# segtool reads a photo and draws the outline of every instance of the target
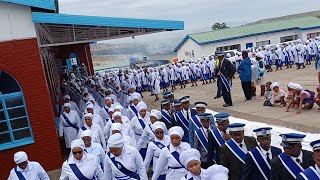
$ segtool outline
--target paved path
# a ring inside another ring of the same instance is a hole
[[[285,112],[286,108],[274,107],[264,107],[263,104],[264,100],[254,100],[253,102],[249,103],[244,102],[245,98],[240,83],[240,78],[233,79],[232,93],[233,107],[225,108],[221,107],[224,103],[222,98],[215,100],[213,98],[216,94],[216,83],[212,84],[202,85],[200,81],[197,87],[189,87],[192,85],[187,85],[187,88],[183,89],[177,89],[175,92],[175,97],[179,98],[186,95],[191,95],[191,103],[198,101],[203,101],[208,103],[208,108],[218,112],[227,112],[236,117],[253,121],[264,122],[270,124],[282,126],[299,130],[305,132],[317,133],[320,132],[320,112],[316,112],[318,107],[316,103],[312,110],[303,110],[301,114],[296,114],[296,110],[292,109],[291,112]],[[316,88],[318,84],[317,73],[313,65],[308,65],[305,69],[297,70],[295,68],[272,72],[266,74],[266,81],[279,82],[282,89],[287,90],[286,85],[290,82],[295,82],[301,84],[306,89],[316,92]],[[160,101],[154,102],[154,97],[150,97],[148,93],[144,93],[144,100],[149,106],[149,108],[160,108]],[[257,88],[257,94],[260,95],[260,88]]]

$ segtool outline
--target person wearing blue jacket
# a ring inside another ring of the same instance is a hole
[[[251,65],[251,61],[249,57],[248,58],[248,53],[245,51],[243,51],[242,54],[243,60],[240,65],[239,68],[240,77],[242,88],[244,92],[246,100],[246,102],[251,102],[251,82],[252,74]]]

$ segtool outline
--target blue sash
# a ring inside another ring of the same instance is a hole
[[[91,180],[89,178],[85,177],[76,165],[77,164],[69,164],[69,165],[71,169],[75,175],[79,180]],[[94,177],[93,179],[95,179]]]
[[[108,109],[104,107],[104,108],[108,115],[108,113],[109,109]]]
[[[208,140],[204,133],[202,128],[201,128],[196,131],[195,132],[196,135],[201,144],[207,153],[208,151]]]
[[[195,117],[194,115],[191,119],[191,120],[193,123],[198,129],[202,127],[202,125],[197,115]]]
[[[175,169],[185,168],[181,163],[179,158],[180,156],[180,154],[176,151],[174,151],[171,153],[172,155],[181,166],[182,167],[170,167],[168,168]],[[168,146],[167,147],[170,153],[170,145]]]
[[[111,154],[109,151],[107,154],[110,159],[120,172],[131,178],[133,178],[139,180],[140,180],[140,178],[139,174],[130,170],[129,170],[125,167],[119,162],[115,160],[115,157],[111,158]]]
[[[299,174],[306,180],[320,180],[320,176],[314,168],[314,167],[311,166],[304,171]]]
[[[178,118],[180,121],[189,132],[189,119],[188,121],[184,115],[183,115],[182,111],[180,111],[176,113],[178,117]]]
[[[84,131],[88,129],[84,126],[83,126],[80,128]]]
[[[69,126],[76,129],[77,131],[78,129],[78,127],[70,122],[70,120],[65,116],[66,115],[62,113],[62,115]]]
[[[186,174],[185,177],[185,179],[190,180],[194,180],[193,177],[192,177],[188,179],[187,176],[189,174]]]
[[[283,165],[294,178],[296,178],[297,175],[304,170],[300,165],[298,165],[296,161],[292,160],[292,159],[289,155],[288,157],[285,153],[281,153],[283,154],[278,155],[280,159],[280,160]]]
[[[250,151],[249,152],[250,155],[258,168],[262,175],[266,180],[270,179],[271,169],[270,165],[269,164],[263,156],[259,147],[256,147]]]
[[[130,106],[130,109],[134,112],[137,117],[138,117],[138,113],[135,107],[134,106]]]
[[[142,128],[145,129],[145,122],[144,124],[143,120],[139,119],[138,120]]]
[[[160,149],[163,149],[165,147],[162,143],[158,142],[157,142],[153,140],[152,142]]]
[[[171,117],[169,116],[170,115],[165,112],[166,111],[161,111],[161,113],[164,119],[170,124],[171,122]]]
[[[231,90],[231,85],[230,84],[226,78],[221,72],[220,75],[220,76],[223,83],[226,88],[226,89],[229,93]]]
[[[239,145],[237,145],[233,139],[231,139],[227,141],[226,144],[226,145],[233,154],[244,164],[245,164],[246,155],[242,149],[241,149]]]
[[[19,180],[27,180],[25,178],[20,171],[17,171],[17,167],[15,167],[14,170]]]
[[[221,135],[218,129],[219,128],[213,128],[215,129],[211,130],[213,136],[220,147],[224,144],[225,144],[225,141]]]

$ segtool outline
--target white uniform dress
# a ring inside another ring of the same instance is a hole
[[[85,151],[86,150],[88,154],[94,155],[96,158],[96,159],[100,165],[102,170],[104,166],[104,164],[105,152],[101,145],[99,143],[91,142],[91,146],[89,147],[85,147]]]
[[[92,121],[93,124],[95,124],[99,125],[102,130],[104,127],[104,122],[100,115],[98,114],[93,114]],[[82,119],[81,126],[83,126],[85,122],[85,118],[83,115]]]
[[[138,151],[140,150],[142,146],[144,146],[145,143],[148,143],[155,138],[155,135],[151,128],[152,124],[151,123],[145,127],[143,131],[141,136],[140,137],[138,142],[136,146]]]
[[[157,164],[157,162],[159,158],[161,151],[162,148],[167,147],[170,143],[170,137],[168,135],[164,135],[163,139],[161,140],[160,140],[156,138],[155,137],[154,141],[150,142],[148,146],[146,156],[144,162],[145,169],[149,169],[150,162],[153,160],[153,169],[155,169]],[[161,149],[160,148],[160,147],[155,144],[158,143],[161,143]],[[166,170],[165,170],[160,174],[162,175],[166,173]],[[155,143],[153,142],[157,142]]]
[[[140,138],[143,132],[143,128],[139,121],[140,118],[144,123],[146,127],[147,126],[151,123],[150,120],[150,114],[148,111],[146,115],[143,119],[140,115],[139,115],[138,119],[137,117],[132,118],[131,122],[130,123],[131,126],[135,134],[136,145],[137,144],[138,144]],[[146,148],[147,146],[147,142],[146,142],[140,147],[142,148]]]
[[[177,161],[171,153],[175,151],[181,154],[183,151],[191,148],[189,144],[184,142],[180,142],[182,143],[177,147],[174,147],[170,142],[169,149],[166,147],[162,149],[155,169],[154,168],[154,173],[152,177],[152,180],[157,180],[160,175],[167,169],[166,175],[166,179],[175,180],[181,179],[183,177],[187,174],[187,170]]]
[[[127,169],[131,171],[135,172],[139,175],[141,180],[146,180],[148,179],[145,168],[144,167],[142,158],[138,151],[133,147],[125,145],[124,144],[121,155],[117,157],[110,153],[106,155],[105,162],[104,176],[103,180],[115,180],[120,178],[121,176],[121,179],[134,179],[127,176],[119,170],[117,166],[112,161],[110,158],[115,158],[115,162],[116,161],[120,163]]]
[[[96,176],[96,179],[103,179],[103,172],[99,164],[94,156],[90,154],[84,153],[82,158],[80,161],[73,158],[73,156],[69,157],[69,159],[63,163],[62,168],[61,177],[60,175],[60,180],[79,180],[72,170],[70,166],[70,164],[76,164],[76,165],[83,175],[89,179],[93,179],[94,176]]]
[[[84,125],[84,126],[86,129],[91,131],[92,133],[92,140],[93,142],[101,144],[104,149],[106,149],[106,143],[105,138],[101,129],[98,125],[93,123],[91,127],[87,126],[87,124]],[[81,128],[79,129],[78,138],[80,138],[83,131],[83,129]]]
[[[21,172],[23,176],[24,176],[26,180],[50,180],[46,172],[41,165],[37,162],[29,161],[27,167],[24,169],[22,169],[18,166],[16,166],[16,170],[19,172]],[[8,178],[8,180],[19,180],[19,179],[14,169],[12,169]]]
[[[122,128],[121,134],[125,136],[129,136],[130,137],[134,140],[135,140],[135,137],[134,132],[132,128],[129,123],[124,120],[123,119],[126,116],[122,116]],[[107,142],[108,138],[112,135],[111,129],[112,121],[111,119],[110,122],[109,120],[103,130],[104,136]],[[136,145],[136,142],[135,143]]]
[[[65,119],[61,113],[59,123],[59,137],[60,137],[64,136],[66,147],[66,148],[70,148],[71,142],[76,139],[77,139],[77,135],[78,131],[73,127],[70,126]],[[79,128],[80,128],[80,118],[78,114],[75,110],[70,110],[70,112],[69,113],[63,112],[64,115],[69,119],[70,123],[74,125]]]
[[[192,173],[188,172],[185,176],[180,179],[183,180],[191,180],[189,179],[198,180],[228,180],[228,169],[223,166],[219,165],[214,165],[212,166],[211,166],[207,169],[201,169],[201,172],[199,176],[194,176]]]

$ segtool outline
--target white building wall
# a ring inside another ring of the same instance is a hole
[[[19,39],[36,38],[36,33],[34,24],[32,21],[31,8],[26,6],[19,5],[10,3],[0,2],[0,25],[1,29],[0,38],[0,42],[7,41],[15,40]]]
[[[197,44],[197,43],[190,39],[187,39],[182,46],[178,49],[177,54],[178,60],[180,61],[184,60],[197,59],[203,56],[201,54],[202,47]],[[193,49],[194,53],[195,58],[189,55],[186,56],[185,52],[192,52]]]
[[[249,43],[253,43],[253,46],[256,47],[256,43],[258,42],[270,40],[270,44],[276,44],[280,43],[280,38],[283,37],[287,36],[298,35],[298,39],[299,38],[303,40],[306,40],[306,34],[310,32],[308,31],[301,33],[301,31],[297,30],[290,30],[288,31],[278,32],[248,37],[226,41],[209,44],[199,46],[196,43],[189,39],[180,47],[177,52],[179,60],[180,59],[189,59],[183,54],[188,50],[192,50],[192,48],[195,52],[195,59],[210,55],[215,53],[216,49],[216,48],[220,47],[233,45],[240,44],[241,48],[241,50],[245,50],[246,48],[246,44]],[[311,31],[312,32],[319,32],[320,30],[320,29],[315,29]]]
[[[315,28],[317,29],[306,30],[300,31],[300,36],[302,40],[307,40],[307,35],[311,33],[315,33],[320,32],[320,28]]]

